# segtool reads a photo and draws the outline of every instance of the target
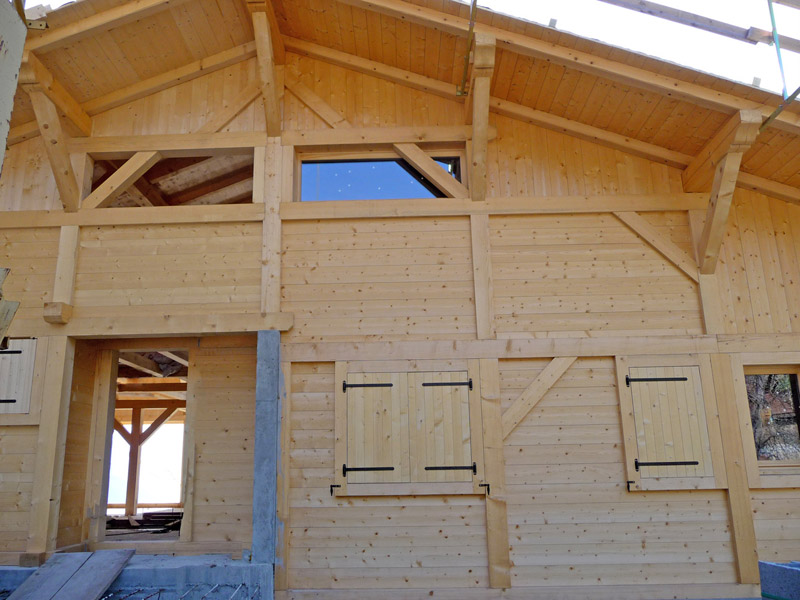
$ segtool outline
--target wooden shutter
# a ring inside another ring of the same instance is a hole
[[[460,482],[473,480],[473,471],[464,467],[471,467],[473,463],[471,446],[469,402],[469,377],[467,371],[427,372],[409,373],[408,390],[410,425],[410,456],[411,482]],[[446,470],[426,469],[426,467],[458,467],[458,470]]]
[[[9,350],[22,352],[18,354],[0,354],[0,406],[0,414],[28,414],[30,409],[34,362],[36,351],[36,339],[10,339],[9,344]]]
[[[347,468],[363,469],[380,467],[393,469],[389,471],[348,471],[346,477],[348,483],[369,483],[409,481],[409,453],[407,377],[405,373],[349,373],[346,380],[347,414]]]
[[[714,411],[706,403],[700,365],[652,366],[623,365],[619,379],[621,404],[626,448],[626,466],[629,481],[635,484],[635,489],[715,488],[713,447],[719,440],[716,420],[709,426],[709,415],[716,413],[713,392],[710,400],[714,405]]]

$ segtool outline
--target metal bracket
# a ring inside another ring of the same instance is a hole
[[[348,388],[388,388],[393,387],[393,383],[375,383],[353,384],[348,384],[347,381],[342,381],[342,388],[343,392],[346,392]]]
[[[349,467],[345,464],[343,464],[342,469],[343,476],[347,477],[346,476],[348,472],[363,472],[386,471],[392,471],[396,468],[392,466],[386,467]]]
[[[631,489],[630,485],[635,483],[635,481],[628,480],[630,481],[626,481],[627,491],[631,493]]]
[[[490,484],[488,483],[483,483],[478,485],[480,486],[478,487],[482,487],[486,488],[486,495],[489,496],[490,494]]]
[[[0,399],[0,403],[6,404],[15,403],[18,401],[15,399]]]
[[[461,386],[468,386],[469,390],[473,390],[473,381],[471,378],[467,381],[463,382],[426,382],[422,383],[422,387],[438,387]]]
[[[667,461],[645,462],[640,462],[637,457],[634,462],[636,472],[640,471],[640,467],[659,466],[695,466],[699,465],[699,461]]]
[[[15,354],[21,354],[23,350],[0,350],[0,355]]]
[[[49,26],[46,20],[42,19],[31,20],[27,19],[25,21],[28,29],[42,30],[49,29]]]
[[[330,495],[333,496],[334,496],[334,488],[341,488],[341,485],[339,484],[331,484],[330,487]]]
[[[473,472],[473,474],[477,474],[477,466],[474,461],[471,466],[426,466],[424,469],[427,471],[440,471],[463,470],[469,470]]]
[[[660,378],[656,377],[650,378],[633,378],[627,375],[625,379],[626,385],[629,388],[631,383],[638,382],[656,382],[679,381],[688,381],[688,377],[664,377]]]

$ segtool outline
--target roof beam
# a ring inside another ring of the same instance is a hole
[[[285,49],[283,39],[274,9],[272,0],[246,0],[248,9],[251,13],[261,12],[265,14],[269,25],[272,46],[275,63],[279,65],[285,64]]]
[[[214,72],[256,56],[255,42],[252,41],[161,74],[136,83],[83,103],[80,108],[88,115],[92,116],[180,84]],[[34,120],[11,128],[7,142],[9,146],[36,137],[39,133],[38,126]]]
[[[280,98],[283,86],[279,81],[272,41],[272,35],[266,13],[262,12],[253,12],[252,18],[255,37],[259,74],[264,105],[267,135],[271,137],[281,136],[281,111]]]
[[[158,188],[154,185],[143,175],[133,183],[133,188],[137,190],[145,202],[145,206],[169,206]],[[107,171],[110,174],[116,171],[123,166],[124,162],[120,161],[107,161],[103,160],[99,162]]]
[[[158,353],[165,357],[170,359],[180,364],[185,367],[188,367],[189,365],[188,359],[177,352],[167,351],[163,350],[159,350]]]
[[[628,65],[590,53],[569,48],[549,42],[481,23],[475,23],[475,32],[495,35],[499,47],[522,55],[541,59],[573,69],[618,81],[637,88],[645,89],[719,111],[730,112],[746,109],[759,110],[764,118],[770,116],[780,101],[776,95],[776,106],[765,105],[733,95],[640,68]],[[414,23],[448,33],[463,36],[469,31],[469,20],[398,0],[339,0],[343,3],[391,16],[406,22]],[[770,125],[794,133],[800,133],[800,115],[784,111]]]
[[[760,114],[753,111],[741,111],[733,118],[734,130],[719,147],[723,153],[716,166],[709,205],[703,230],[698,247],[699,268],[702,274],[714,274],[720,250],[727,226],[728,218],[743,155],[753,143],[758,135],[761,122]]]
[[[33,53],[25,51],[19,75],[19,82],[28,88],[34,87],[46,95],[83,137],[91,135],[92,129],[91,118],[82,107],[66,90]]]
[[[132,0],[110,9],[90,16],[60,27],[48,30],[40,36],[29,36],[25,46],[27,50],[43,52],[48,52],[83,39],[149,16],[181,4],[188,0]]]

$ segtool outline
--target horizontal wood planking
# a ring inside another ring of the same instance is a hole
[[[677,333],[694,334],[703,332],[697,285],[634,233],[607,214],[581,215],[496,216],[490,220],[496,326],[500,337],[556,335],[585,335],[589,332],[639,331],[643,334],[655,331],[673,330]],[[690,242],[688,221],[683,213],[647,213],[646,221],[677,245],[686,247]],[[663,296],[669,296],[673,302],[664,304]]]
[[[0,553],[18,553],[25,552],[27,543],[34,475],[34,462],[38,436],[38,426],[0,426],[0,533]],[[13,564],[19,564],[17,559]]]
[[[256,350],[254,338],[221,338],[217,347],[199,348],[194,352],[195,362],[190,362],[188,392],[194,398],[191,407],[196,411],[192,418],[194,425],[195,463],[193,485],[193,542],[238,542],[245,546],[249,545],[252,531],[253,455],[255,394]]]
[[[520,586],[559,586],[609,583],[634,585],[642,581],[698,583],[710,581],[734,583],[736,576],[725,497],[722,491],[652,492],[632,494],[626,491],[614,363],[610,358],[581,358],[561,377],[507,439],[505,446],[513,584]],[[548,359],[501,360],[501,401],[505,409],[548,364]]]
[[[58,253],[59,229],[33,228],[31,229],[9,229],[0,231],[0,263],[3,267],[10,268],[10,272],[3,284],[2,291],[6,299],[21,302],[15,320],[37,317],[41,320],[42,303],[49,300],[54,285],[56,261]]]
[[[776,490],[753,490],[752,495],[753,512],[759,560],[774,562],[786,562],[795,560],[800,552],[800,517],[795,509],[800,498],[800,491],[795,488]]]
[[[303,363],[292,366],[292,431],[290,443],[290,463],[291,489],[289,585],[295,588],[342,588],[370,586],[413,588],[442,585],[465,587],[486,584],[488,580],[485,531],[485,513],[481,496],[442,496],[346,498],[331,497],[328,486],[334,481],[333,432],[334,363]]]

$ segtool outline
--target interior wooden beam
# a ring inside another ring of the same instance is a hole
[[[164,350],[159,350],[158,353],[186,367],[190,366],[187,358],[176,352]]]
[[[144,198],[149,206],[168,206],[167,202],[159,189],[149,181],[145,173],[141,177],[134,181],[133,186]],[[124,163],[120,161],[99,161],[112,172],[118,170]]]
[[[92,129],[92,120],[82,107],[63,86],[50,72],[32,52],[25,52],[19,75],[19,83],[24,86],[35,86],[49,98],[57,108],[74,127],[80,135],[87,136],[91,135]]]
[[[252,17],[257,52],[258,66],[262,96],[264,100],[264,105],[267,135],[271,137],[281,136],[281,107],[280,98],[282,90],[282,83],[279,83],[275,57],[273,50],[272,35],[266,13],[262,12],[253,12]]]
[[[79,189],[75,174],[70,160],[67,139],[62,127],[55,104],[36,86],[25,86],[30,97],[39,128],[45,141],[45,148],[55,180],[61,202],[65,211],[73,212],[78,209],[79,201]]]
[[[468,198],[470,194],[469,190],[449,173],[423,150],[416,144],[405,143],[401,144],[395,144],[391,147],[413,167],[448,198]]]
[[[705,152],[706,156],[704,162],[713,162],[717,159],[708,210],[703,230],[698,247],[699,267],[702,274],[714,273],[727,226],[728,218],[743,156],[758,136],[761,119],[760,114],[755,111],[740,111],[729,123],[733,122],[733,126],[722,129],[733,129],[719,144]]]
[[[542,59],[572,69],[617,81],[638,89],[644,89],[711,109],[728,113],[744,109],[758,110],[765,118],[774,111],[775,106],[766,105],[694,83],[688,82],[593,54],[478,22],[475,26],[475,33],[483,33],[495,36],[499,48],[525,56]],[[469,30],[469,20],[436,10],[397,0],[341,0],[342,3],[398,18],[402,21],[413,23],[459,36],[466,36]],[[772,126],[794,133],[800,133],[800,115],[784,111],[772,122]]]
[[[699,282],[697,266],[693,258],[682,249],[658,231],[643,218],[634,211],[619,211],[613,213],[616,217],[693,280]]]
[[[175,391],[186,391],[187,385],[185,378],[179,377],[167,377],[158,376],[154,377],[129,378],[119,377],[117,380],[117,392],[155,392],[162,391],[166,392]]]
[[[520,394],[502,415],[502,435],[503,439],[507,438],[511,433],[525,418],[530,412],[577,359],[574,355],[569,357],[555,357]]]
[[[26,50],[43,52],[48,52],[83,39],[149,16],[179,5],[188,0],[132,0],[113,8],[100,12],[63,26],[50,29],[41,35],[29,35],[25,46]]]
[[[138,490],[140,477],[139,476],[139,468],[141,461],[142,410],[137,407],[132,410],[127,477],[125,511],[125,515],[135,515],[137,511]]]
[[[120,365],[121,364],[155,377],[164,377],[158,363],[138,353],[120,353],[119,358]]]
[[[491,80],[494,68],[496,48],[496,42],[493,36],[476,33],[473,52],[472,81],[470,88],[472,115],[472,140],[469,150],[469,162],[470,192],[472,200],[480,202],[485,201],[487,194],[487,169],[490,96]]]
[[[101,208],[109,205],[123,192],[163,157],[156,151],[149,152],[138,152],[101,184],[88,196],[83,200],[81,209],[90,209]]]
[[[142,432],[140,439],[140,444],[144,444],[158,429],[170,419],[177,410],[175,407],[164,408],[164,411],[149,425],[147,429]]]
[[[269,26],[273,52],[275,63],[279,65],[285,64],[285,49],[283,39],[276,16],[272,0],[246,0],[247,6],[251,13],[262,12],[266,15]]]
[[[128,432],[123,423],[116,418],[114,418],[114,429],[123,439],[129,446],[132,442],[130,432]]]
[[[170,195],[168,197],[170,205],[180,205],[202,197],[208,194],[225,188],[253,177],[254,168],[251,164],[199,183],[193,186]]]

